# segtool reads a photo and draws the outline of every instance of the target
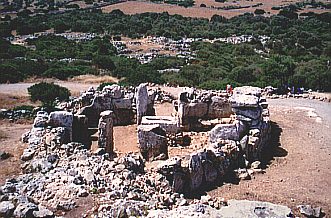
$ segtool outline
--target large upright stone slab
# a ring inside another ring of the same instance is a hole
[[[138,125],[141,124],[142,117],[146,114],[148,106],[148,98],[147,83],[142,83],[144,84],[140,84],[137,88],[136,97],[137,118],[137,123]]]
[[[108,110],[109,111],[102,111],[104,112],[100,113],[100,117],[98,127],[98,132],[99,136],[98,143],[98,147],[103,148],[105,148],[106,152],[110,153],[113,152],[114,147],[113,146],[113,121],[112,116],[113,112]]]
[[[166,157],[168,157],[168,146],[165,129],[164,131],[159,125],[142,125],[138,126],[138,146],[143,157],[147,160],[151,160],[157,157],[162,154]]]
[[[189,161],[189,165],[190,179],[189,181],[191,190],[197,190],[202,184],[204,177],[204,171],[201,159],[199,153],[192,153]]]

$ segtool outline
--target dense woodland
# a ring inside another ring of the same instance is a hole
[[[14,20],[0,23],[0,33],[2,37],[10,37],[11,30],[16,30],[18,34],[29,34],[54,28],[56,32],[63,32],[67,30],[85,32],[104,33],[109,36],[116,35],[137,38],[148,35],[153,36],[163,36],[175,39],[183,37],[206,38],[210,39],[244,34],[256,36],[263,35],[272,37],[264,46],[257,40],[247,43],[234,45],[218,42],[214,43],[196,42],[192,44],[192,50],[196,52],[196,58],[185,65],[185,60],[176,57],[158,58],[147,64],[141,64],[136,60],[116,55],[116,50],[109,42],[107,37],[95,39],[91,41],[77,43],[61,37],[47,36],[29,41],[29,45],[35,45],[37,50],[31,50],[18,46],[14,46],[4,39],[0,41],[0,82],[16,82],[32,76],[43,77],[54,77],[62,79],[82,74],[98,74],[100,69],[106,69],[108,74],[123,78],[122,83],[134,85],[143,82],[167,83],[216,89],[223,89],[228,82],[234,85],[256,85],[261,87],[269,85],[280,87],[286,85],[309,88],[317,90],[331,91],[331,71],[330,67],[331,51],[331,13],[316,14],[312,13],[298,14],[294,9],[287,8],[280,10],[278,15],[268,17],[246,14],[229,19],[215,15],[210,19],[186,18],[179,15],[148,13],[133,15],[126,15],[117,10],[107,14],[103,13],[99,10],[83,11],[74,11],[62,14],[52,15],[20,16]],[[172,73],[160,74],[157,70],[182,66],[180,73]],[[71,63],[61,60],[65,58],[75,58]]]

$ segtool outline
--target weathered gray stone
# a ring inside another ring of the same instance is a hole
[[[0,217],[11,217],[12,214],[15,208],[14,204],[10,201],[4,201],[0,202]]]
[[[104,93],[106,93],[111,97],[115,99],[118,99],[122,97],[122,93],[121,88],[119,85],[113,84],[114,85],[105,86],[102,91]]]
[[[184,116],[189,117],[198,117],[198,118],[206,116],[208,112],[208,104],[206,103],[200,102],[196,102],[198,103],[190,103],[185,105],[184,110]]]
[[[38,206],[32,203],[21,203],[19,204],[18,204],[15,210],[13,215],[16,217],[21,218],[33,217],[33,212],[38,210]]]
[[[232,108],[233,112],[238,115],[242,115],[243,116],[254,120],[259,119],[260,119],[262,113],[262,109],[259,107],[255,107],[257,108]]]
[[[55,217],[53,212],[42,206],[38,206],[38,211],[33,211],[33,216],[37,218],[51,218]]]
[[[235,121],[234,123],[230,124],[219,124],[214,127],[209,133],[209,141],[210,143],[214,143],[221,139],[226,139],[235,140],[237,141],[241,139],[246,130],[246,127],[244,123],[240,121]]]
[[[127,98],[121,98],[119,99],[112,99],[112,104],[115,110],[116,109],[132,109],[132,103],[131,99]]]
[[[307,217],[320,217],[321,215],[321,207],[316,207],[314,208],[310,205],[299,205],[298,208],[301,214],[302,214]]]
[[[140,84],[137,88],[136,97],[137,118],[137,123],[138,125],[141,124],[142,117],[146,114],[147,111],[148,101],[147,83],[142,83],[144,84]]]
[[[35,120],[34,118],[34,122],[33,126],[36,127],[46,127],[47,125],[48,117],[48,113],[44,111],[41,111],[37,112],[37,114]]]
[[[106,152],[111,153],[109,152],[113,152],[114,147],[113,146],[113,128],[112,111],[105,111],[100,114],[100,118],[98,128],[98,132],[99,136],[98,143],[99,148],[105,148]]]
[[[255,108],[259,106],[259,98],[255,96],[251,95],[247,95],[235,94],[232,96],[231,96],[229,100],[231,103],[232,108],[243,107],[248,107],[246,108],[252,107],[250,108]]]
[[[48,121],[51,126],[56,127],[63,127],[72,128],[73,119],[73,115],[71,112],[63,111],[53,111],[55,112],[51,112],[49,116],[49,120]]]
[[[147,161],[159,156],[162,153],[168,156],[168,146],[167,142],[166,133],[164,129],[163,129],[158,125],[142,125],[138,126],[138,146],[142,155]]]
[[[167,134],[172,134],[177,133],[181,130],[180,129],[177,124],[177,119],[176,121],[175,117],[167,116],[143,116],[141,124],[144,125],[158,125],[165,130]]]
[[[218,118],[229,117],[232,112],[231,110],[231,106],[227,98],[217,96],[213,96],[211,99],[211,102],[208,108],[208,118],[213,119]]]
[[[268,217],[291,217],[292,215],[291,209],[285,206],[273,204],[268,202],[251,201],[245,200],[229,200],[228,202],[228,206],[222,207],[219,211],[218,215],[221,217],[227,218],[234,217],[251,218]]]
[[[56,111],[50,113],[48,123],[53,127],[65,127],[67,132],[68,132],[68,140],[69,142],[72,141],[72,131],[73,119],[73,115],[71,112],[63,111]]]
[[[243,95],[251,95],[255,96],[260,97],[262,92],[262,89],[258,87],[246,86],[241,86],[243,87],[238,87],[234,88],[233,93],[234,95],[238,94]]]
[[[199,188],[202,184],[204,176],[204,172],[203,167],[199,153],[192,153],[190,159],[189,163],[190,181],[190,188],[191,190],[195,190]]]

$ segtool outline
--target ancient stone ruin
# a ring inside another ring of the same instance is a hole
[[[68,211],[77,207],[76,199],[93,195],[98,207],[89,212],[100,217],[128,217],[132,216],[155,217],[166,217],[169,211],[190,211],[198,216],[199,208],[209,214],[223,216],[219,209],[227,204],[220,199],[211,199],[189,202],[185,199],[185,195],[205,188],[222,180],[228,171],[235,170],[240,179],[247,179],[254,168],[258,168],[260,157],[263,150],[267,149],[271,129],[267,102],[261,95],[261,89],[254,87],[241,87],[235,88],[232,96],[219,91],[188,90],[179,94],[178,100],[173,102],[174,116],[155,116],[154,104],[162,95],[159,89],[148,89],[147,84],[142,84],[135,88],[123,88],[117,85],[107,86],[101,91],[89,90],[76,99],[63,105],[63,111],[56,111],[49,114],[41,111],[36,116],[32,129],[21,137],[29,146],[22,155],[22,167],[24,174],[15,179],[9,180],[0,188],[0,196],[5,196],[0,205],[0,215],[22,217],[54,217],[54,211]],[[131,153],[116,157],[113,130],[113,126],[137,123],[137,137],[140,153]],[[184,155],[171,155],[168,150],[174,146],[193,146],[188,133],[192,130],[203,132],[207,140],[202,146]],[[279,213],[272,210],[277,207],[268,205],[263,209],[273,211],[276,215],[289,215],[292,211],[282,208]],[[148,167],[146,162],[155,162],[157,167]],[[93,141],[97,142],[97,147],[93,148]],[[170,97],[166,95],[166,102]],[[238,202],[232,202],[233,206]],[[5,207],[5,212],[1,211]]]

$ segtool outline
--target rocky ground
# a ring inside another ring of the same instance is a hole
[[[310,204],[314,206],[320,206],[326,214],[331,214],[331,201],[329,196],[331,196],[331,163],[330,159],[331,153],[331,138],[330,131],[331,119],[328,114],[331,114],[331,104],[315,100],[301,99],[268,99],[269,107],[274,131],[272,143],[278,146],[273,150],[267,153],[264,161],[267,166],[264,174],[256,174],[252,180],[242,181],[238,182],[230,178],[222,184],[217,187],[211,187],[207,193],[214,198],[219,197],[226,199],[243,199],[265,201],[289,206],[295,213],[299,215],[296,206],[302,204]],[[25,132],[31,128],[31,124],[19,123],[10,123],[6,121],[2,121],[0,128],[0,151],[5,151],[13,155],[13,156],[5,160],[1,160],[0,179],[0,184],[4,183],[5,179],[13,177],[19,174],[20,170],[20,162],[19,158],[26,145],[19,142],[21,134]],[[135,133],[135,125],[130,126],[120,127],[114,128],[115,140],[115,150],[121,153],[125,153],[130,150],[137,150]],[[80,217],[85,208],[92,208],[93,197],[87,197],[83,201],[78,203],[81,207],[67,214],[66,217]],[[156,105],[158,115],[169,115],[172,110],[171,104]],[[170,153],[174,153],[184,150],[179,148],[170,149]]]

